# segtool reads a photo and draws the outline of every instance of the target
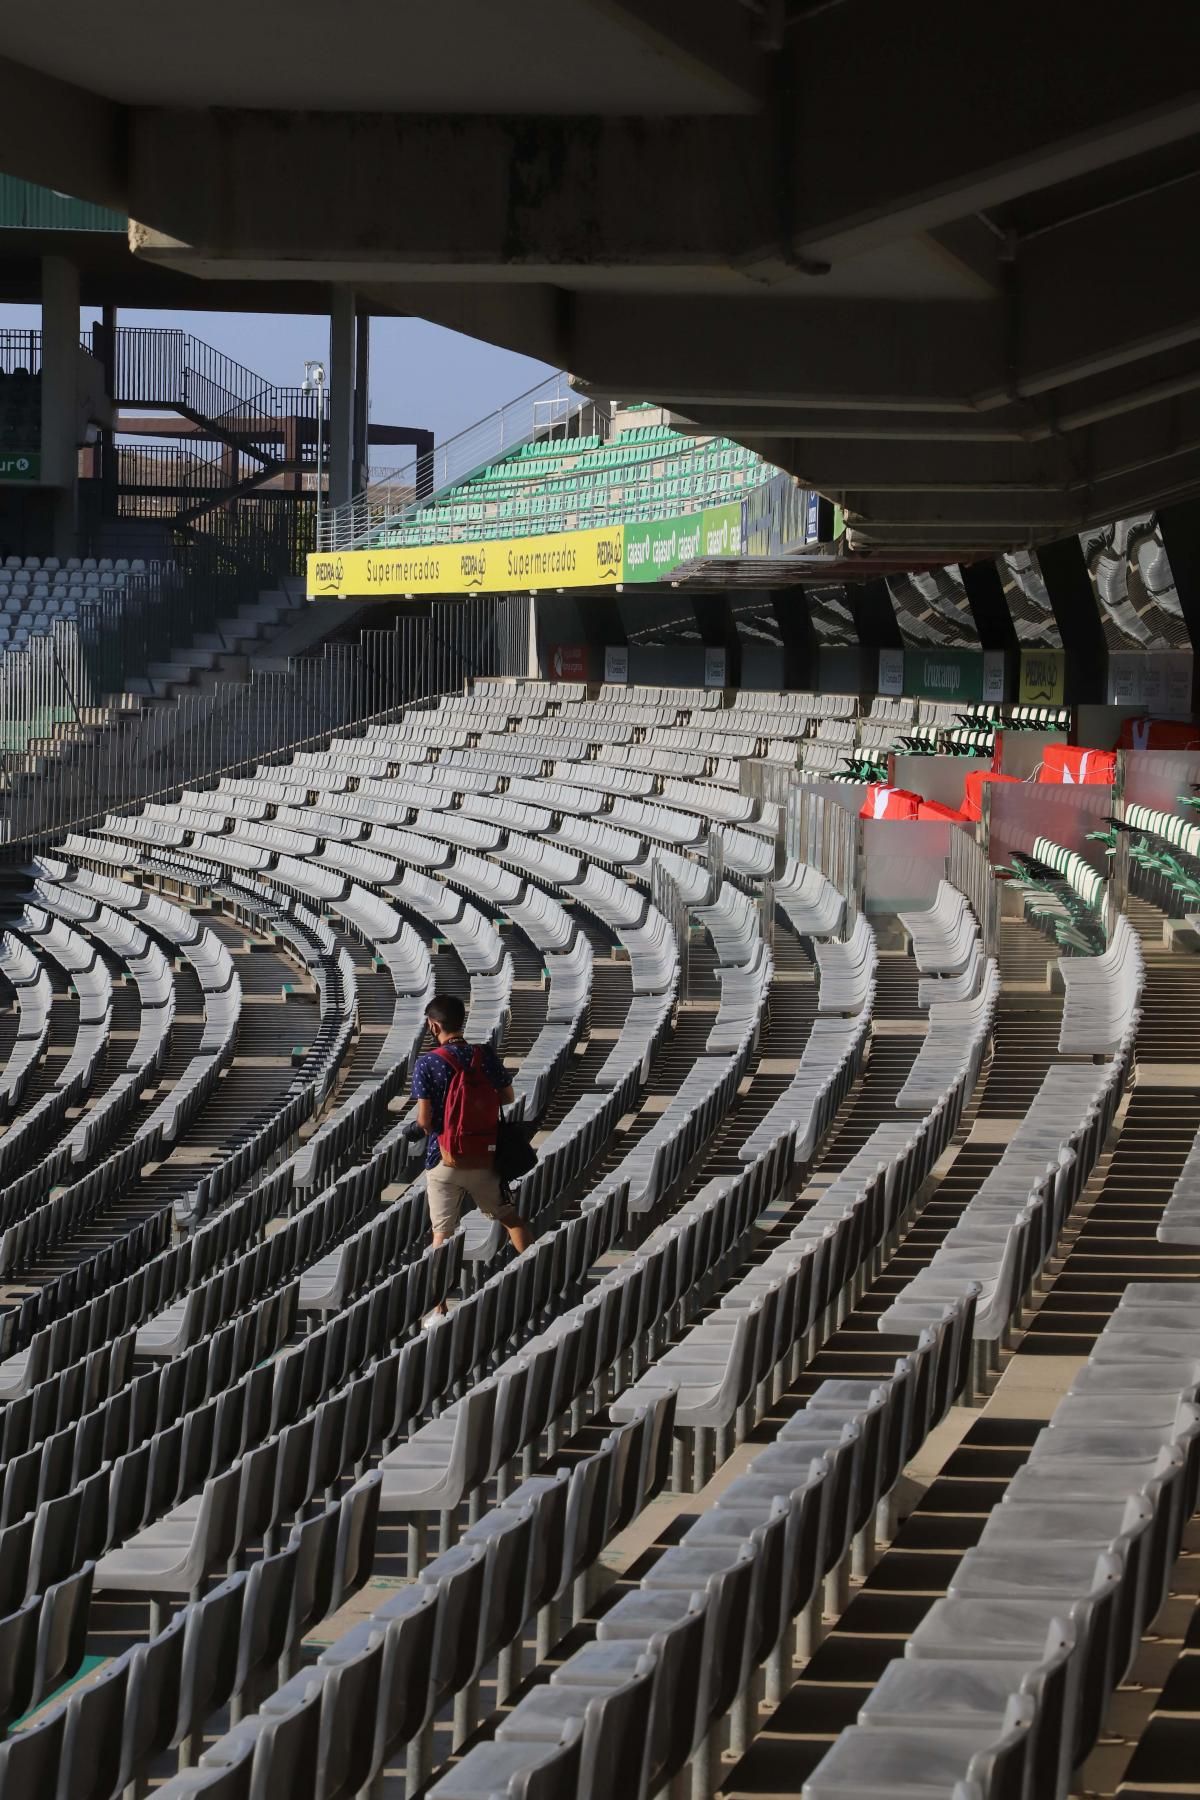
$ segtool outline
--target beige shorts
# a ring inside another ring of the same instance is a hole
[[[440,1164],[426,1171],[426,1197],[433,1231],[440,1235],[451,1235],[457,1227],[462,1211],[471,1202],[487,1217],[507,1226],[516,1224],[520,1218],[517,1209],[503,1197],[501,1183],[494,1169],[455,1168]]]

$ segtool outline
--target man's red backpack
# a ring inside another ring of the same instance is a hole
[[[471,1046],[469,1060],[464,1064],[449,1047],[439,1047],[435,1053],[450,1065],[452,1073],[444,1108],[443,1125],[437,1136],[441,1161],[451,1167],[489,1167],[495,1158],[501,1105],[499,1093],[486,1072],[482,1050]]]

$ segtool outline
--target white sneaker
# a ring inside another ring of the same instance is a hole
[[[421,1320],[422,1330],[429,1330],[446,1321],[449,1317],[449,1306],[444,1310],[434,1309]]]

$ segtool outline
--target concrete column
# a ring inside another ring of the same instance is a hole
[[[106,520],[117,516],[117,458],[114,431],[106,425],[101,431],[99,440],[102,483],[102,515]],[[115,306],[106,305],[102,310],[99,344],[99,353],[104,366],[106,399],[111,403],[116,399],[116,334],[118,314]]]
[[[538,597],[531,593],[528,602],[528,634],[526,675],[531,679],[539,679],[541,672],[539,654],[538,611]]]
[[[352,492],[358,493],[367,485],[369,460],[369,387],[370,315],[363,315],[357,319],[355,341]]]
[[[43,480],[57,489],[54,513],[54,553],[61,556],[75,553],[77,486],[77,394],[79,343],[79,280],[77,268],[64,258],[50,255],[42,258],[42,365],[41,388],[42,437],[41,452]]]
[[[332,292],[330,315],[328,491],[330,505],[336,507],[348,501],[353,493],[355,342],[355,294],[350,287],[335,287]]]

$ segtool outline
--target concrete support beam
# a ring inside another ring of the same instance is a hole
[[[1179,455],[1094,482],[1085,481],[1059,492],[1021,490],[961,493],[942,489],[933,494],[874,493],[870,491],[847,491],[842,500],[853,528],[866,527],[876,541],[884,541],[892,528],[942,526],[961,533],[961,541],[971,544],[973,527],[1012,530],[1014,543],[1051,535],[1122,517],[1136,510],[1200,491],[1200,449],[1189,447]]]
[[[353,493],[353,447],[356,298],[351,288],[333,289],[330,307],[330,344],[328,485],[329,505],[336,507],[349,501]]]
[[[0,167],[7,173],[95,203],[121,209],[125,203],[128,176],[125,149],[128,109],[87,91],[0,56]]]
[[[803,184],[797,242],[803,253],[832,261],[990,208],[1191,135],[1200,129],[1200,99],[1193,74],[1200,51],[1200,17],[1174,0],[1149,0],[1137,13],[1140,40],[1172,47],[1164,56],[1121,54],[1096,26],[1096,10],[1085,0],[1057,0],[1050,34],[1042,0],[1014,0],[967,15],[957,0],[924,0],[919,13],[901,21],[889,0],[855,0],[854,6],[817,9],[794,35],[799,62],[796,151]],[[830,179],[811,180],[816,169],[830,170]],[[919,50],[908,37],[909,29],[919,32]],[[903,80],[897,77],[897,57],[903,57]]]
[[[1099,608],[1079,539],[1075,534],[1040,546],[1038,559],[1065,652],[1065,697],[1068,704],[1103,703],[1106,692],[1107,654]]]
[[[1169,481],[1169,465],[1200,450],[1200,394],[1198,390],[1168,402],[1029,443],[927,442],[916,456],[909,442],[777,438],[753,440],[760,453],[830,494],[869,489],[874,493],[1075,493],[1156,466]]]
[[[697,593],[690,597],[692,609],[702,642],[706,648],[723,649],[725,653],[725,686],[738,688],[741,684],[741,642],[729,598],[725,595],[703,594]]]
[[[877,578],[849,586],[845,590],[853,616],[858,642],[866,649],[903,648],[903,640],[889,588],[885,579]]]
[[[131,125],[130,208],[134,249],[196,263],[203,273],[270,274],[285,259],[296,279],[314,275],[354,282],[484,276],[496,271],[537,279],[571,267],[725,267],[774,241],[777,222],[764,177],[770,142],[759,118],[448,117],[380,114],[212,112],[145,108],[136,112]],[[660,200],[653,208],[630,205],[650,168]]]
[[[960,572],[981,647],[985,650],[1002,650],[1013,656],[1019,651],[1019,644],[1014,623],[1006,601],[999,570],[994,559],[960,565]]]
[[[648,49],[700,76],[717,94],[732,101],[749,103],[761,93],[763,76],[761,48],[754,41],[754,19],[748,8],[733,12],[723,1],[703,0],[586,0],[587,7],[619,20]]]
[[[61,556],[74,554],[76,527],[75,507],[78,437],[79,321],[80,318],[78,269],[63,257],[46,256],[42,265],[42,310],[41,449],[43,479],[58,489],[55,502],[54,553]]]
[[[1190,258],[1180,256],[1180,222],[1196,217],[1200,204],[1199,174],[1031,237],[1019,244],[1015,268],[1016,352],[1019,391],[1026,397],[1041,394],[1200,339],[1200,294]]]
[[[1188,344],[1077,381],[1061,393],[1019,399],[983,412],[952,413],[924,410],[812,407],[763,393],[747,394],[742,400],[688,407],[688,419],[703,430],[727,433],[741,440],[835,439],[849,442],[923,444],[1033,444],[1114,419],[1118,419],[1200,391],[1200,359],[1194,345]]]
[[[818,687],[817,660],[819,645],[805,591],[794,589],[775,593],[772,603],[772,613],[782,641],[783,655],[783,686],[788,689],[799,690]]]
[[[1003,319],[997,303],[763,298],[694,298],[684,307],[671,297],[647,296],[613,306],[606,296],[576,293],[566,306],[569,364],[580,387],[594,396],[649,397],[693,416],[693,408],[741,404],[747,394],[770,397],[769,405],[904,412],[913,409],[961,414],[973,411],[970,395],[1003,380]]]
[[[1200,502],[1191,501],[1166,507],[1158,512],[1158,521],[1194,654],[1192,708],[1194,714],[1200,713]]]

